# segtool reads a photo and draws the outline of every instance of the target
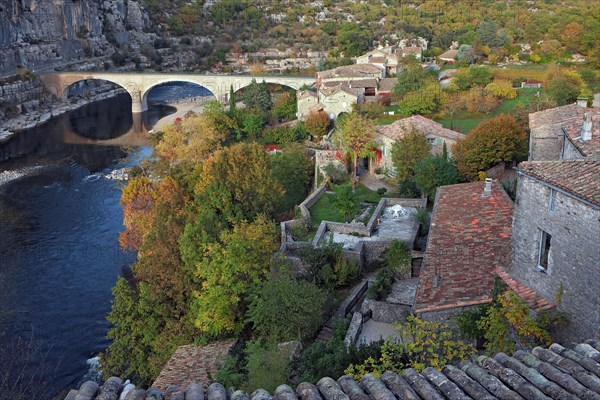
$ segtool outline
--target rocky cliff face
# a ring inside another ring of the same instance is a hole
[[[149,25],[148,15],[135,0],[0,0],[0,76],[13,76],[20,67],[36,72],[50,72],[55,68],[75,62],[88,60],[95,57],[106,57],[114,53],[116,47],[126,43],[131,44],[143,42],[149,40],[143,32]]]

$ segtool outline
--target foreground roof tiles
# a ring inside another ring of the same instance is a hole
[[[600,205],[600,160],[572,160],[568,161],[563,161],[523,162],[519,164],[519,171],[524,174],[538,179],[548,183],[566,191],[589,202]]]
[[[207,386],[197,383],[192,383],[186,387],[172,386],[164,391],[155,389],[143,390],[131,385],[124,385],[119,378],[110,378],[100,387],[95,382],[86,382],[78,390],[72,390],[64,400],[116,400],[120,398],[127,400],[305,400],[428,400],[460,399],[489,400],[495,399],[520,400],[578,399],[600,400],[600,340],[589,340],[570,349],[555,343],[548,348],[536,347],[530,352],[519,350],[511,356],[500,352],[493,357],[481,356],[470,362],[463,362],[457,366],[446,366],[440,371],[429,367],[420,373],[409,367],[400,374],[387,371],[379,378],[370,374],[364,375],[358,382],[348,376],[342,376],[337,381],[327,377],[323,378],[315,385],[304,382],[295,389],[287,385],[280,385],[272,394],[261,388],[249,395],[241,390],[227,389],[217,382]]]
[[[491,301],[490,294],[496,269],[510,264],[513,205],[511,200],[498,182],[493,182],[491,196],[483,197],[485,182],[474,182],[440,187],[437,191],[428,242],[420,274],[414,308],[416,313],[475,305]]]

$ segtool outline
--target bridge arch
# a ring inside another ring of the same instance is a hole
[[[212,85],[204,85],[196,80],[192,79],[187,79],[166,79],[162,82],[158,81],[150,86],[146,87],[144,92],[142,95],[141,100],[144,110],[146,110],[148,106],[148,97],[150,93],[153,89],[171,84],[182,83],[186,83],[195,85],[208,91],[210,95],[214,97],[218,100],[217,94],[218,92],[215,87],[208,87]]]

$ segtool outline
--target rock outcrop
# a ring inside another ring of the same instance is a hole
[[[111,56],[117,46],[127,43],[135,44],[147,40],[143,31],[149,24],[148,15],[135,0],[108,0],[104,1],[88,0],[0,0],[0,51],[3,55],[0,59],[0,76],[14,75],[18,68],[25,68],[35,72],[49,72],[58,67],[96,57]]]

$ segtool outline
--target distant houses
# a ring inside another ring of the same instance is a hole
[[[460,51],[455,49],[451,49],[443,53],[438,56],[438,60],[442,63],[449,64],[453,64],[456,62],[458,53]]]

